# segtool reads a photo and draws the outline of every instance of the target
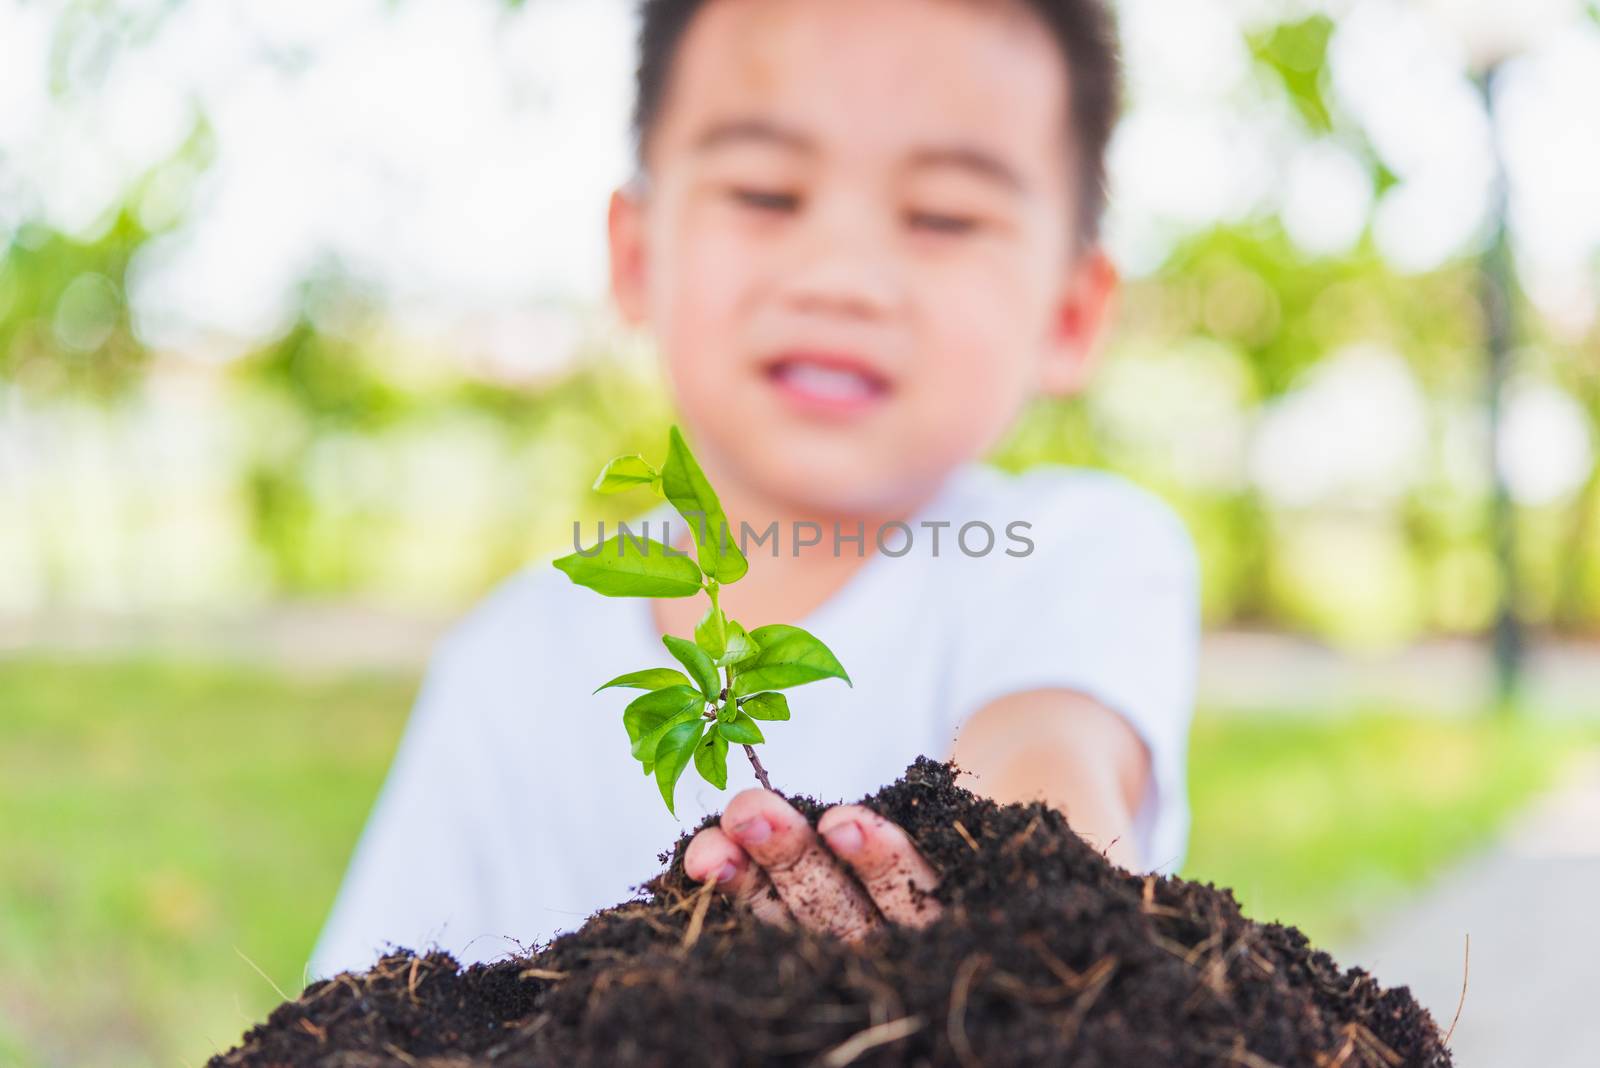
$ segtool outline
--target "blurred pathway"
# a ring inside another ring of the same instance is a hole
[[[1200,687],[1203,706],[1234,712],[1348,713],[1352,710],[1398,708],[1411,712],[1445,715],[1474,715],[1483,712],[1494,689],[1493,663],[1487,643],[1468,639],[1431,639],[1391,652],[1366,654],[1346,652],[1307,639],[1275,633],[1227,631],[1208,635],[1202,655]],[[1542,641],[1530,650],[1523,704],[1543,717],[1600,719],[1600,642]]]
[[[1362,942],[1335,953],[1341,963],[1366,967],[1385,985],[1406,985],[1447,1029],[1461,1000],[1464,943],[1471,936],[1470,971],[1465,999],[1451,1045],[1458,1068],[1593,1068],[1600,1063],[1600,816],[1600,762],[1588,762],[1567,786],[1550,795],[1514,825],[1498,847],[1440,878],[1433,890],[1374,929]]]

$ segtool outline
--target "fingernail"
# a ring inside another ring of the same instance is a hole
[[[731,862],[725,862],[717,874],[717,882],[720,884],[725,884],[732,881],[736,876],[738,872],[737,866]]]
[[[863,835],[859,824],[850,820],[831,829],[824,836],[831,850],[840,855],[853,855],[861,849],[863,844]]]
[[[759,845],[767,841],[771,836],[772,828],[765,820],[758,817],[754,817],[736,824],[730,829],[730,833],[742,844]]]

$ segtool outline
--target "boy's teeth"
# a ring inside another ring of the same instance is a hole
[[[862,374],[846,369],[825,367],[807,363],[791,363],[780,366],[779,373],[793,385],[810,392],[827,397],[842,398],[852,398],[870,395],[873,391],[873,386]]]

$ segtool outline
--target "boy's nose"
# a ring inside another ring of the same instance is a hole
[[[885,271],[869,262],[836,254],[809,263],[797,270],[784,285],[784,300],[797,312],[817,313],[867,319],[884,317],[892,311],[896,302],[896,295]]]
[[[892,234],[884,233],[882,224],[862,211],[818,203],[801,220],[802,235],[795,258],[782,286],[782,299],[792,310],[864,318],[877,318],[893,313],[902,297],[902,283],[892,244]]]

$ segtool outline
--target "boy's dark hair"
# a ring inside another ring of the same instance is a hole
[[[1065,62],[1079,186],[1078,234],[1085,243],[1096,237],[1106,198],[1105,154],[1120,106],[1120,69],[1114,20],[1105,0],[1006,0],[1035,14],[1049,30]],[[633,127],[636,163],[642,171],[650,133],[656,123],[673,60],[692,18],[709,0],[639,0],[639,49]]]

